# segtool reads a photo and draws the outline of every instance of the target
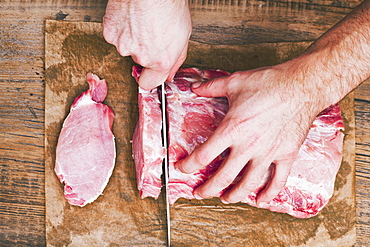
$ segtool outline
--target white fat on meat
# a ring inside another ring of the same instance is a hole
[[[161,177],[162,173],[162,163],[166,151],[162,144],[161,129],[162,131],[162,115],[157,90],[155,89],[148,91],[139,88],[138,104],[139,106],[139,119],[134,132],[133,141],[133,157],[135,162],[137,186],[141,197],[144,198],[150,196],[156,198],[159,196],[162,185]]]
[[[137,185],[141,198],[150,197],[158,198],[162,187],[162,182],[161,177],[163,172],[162,165],[164,156],[165,158],[166,150],[162,144],[162,115],[157,88],[149,91],[139,88],[138,93],[138,100],[139,118],[134,133],[132,141],[133,155],[136,171],[136,179]],[[138,67],[133,67],[132,75],[137,81],[142,69]]]

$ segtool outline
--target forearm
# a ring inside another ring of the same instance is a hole
[[[120,11],[123,9],[128,8],[131,6],[129,5],[134,6],[134,7],[130,9],[134,9],[136,11],[154,11],[150,8],[161,6],[165,7],[172,6],[179,11],[183,8],[187,8],[188,6],[188,0],[109,0],[107,6],[106,11],[108,12],[113,11]],[[135,13],[130,13],[133,14],[137,14]]]
[[[363,81],[370,76],[370,0],[366,0],[356,8],[353,12],[328,31],[315,42],[300,56],[290,62],[296,65],[296,70],[301,70],[300,75],[303,79],[304,87],[308,90],[313,90],[320,98],[321,107],[326,107],[337,102],[357,86]]]

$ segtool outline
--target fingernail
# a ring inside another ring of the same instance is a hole
[[[223,199],[220,199],[223,204],[230,204],[230,203]]]
[[[197,194],[194,194],[194,198],[199,199],[197,200],[201,200],[204,199]]]
[[[175,74],[170,75],[168,76],[167,81],[172,82],[174,80]]]
[[[258,204],[258,207],[263,208],[265,208],[269,206],[269,204],[265,202],[258,202],[257,206]]]
[[[200,87],[201,83],[202,82],[196,82],[192,84],[192,88],[195,89]]]
[[[176,163],[174,167],[175,167],[176,170],[182,173],[189,174],[193,172],[191,171],[189,171],[183,168],[185,167],[180,164]]]
[[[174,167],[176,171],[183,173],[185,173],[182,168],[182,167],[176,164],[175,165]]]

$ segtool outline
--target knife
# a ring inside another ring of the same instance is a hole
[[[166,151],[166,154],[164,158],[164,175],[165,187],[166,207],[167,228],[167,246],[171,247],[170,246],[171,238],[170,225],[171,227],[170,220],[170,206],[169,202],[168,183],[169,176],[168,171],[168,151],[167,153],[168,148],[167,129],[166,107],[165,87],[165,83],[161,83],[161,96],[162,116],[162,127],[163,145]]]

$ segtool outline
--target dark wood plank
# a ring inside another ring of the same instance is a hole
[[[356,137],[356,189],[357,211],[357,246],[367,246],[370,238],[370,199],[369,201],[370,193],[370,80],[368,79],[355,90],[355,105]]]
[[[324,32],[350,12],[352,8],[360,3],[360,1],[331,1],[287,0],[278,1],[242,0],[190,0],[190,6],[192,11],[193,27],[194,31],[192,37],[193,40],[203,43],[216,44],[239,44],[262,43],[278,42],[301,41],[309,41],[317,39]]]
[[[44,82],[43,78],[44,68],[44,25],[45,19],[55,19],[60,10],[69,14],[66,19],[82,21],[89,16],[92,21],[102,21],[106,1],[55,1],[46,3],[42,1],[1,1],[0,8],[0,81],[1,102],[0,107],[0,246],[45,246],[46,242],[45,235],[45,205],[44,172]]]

